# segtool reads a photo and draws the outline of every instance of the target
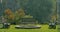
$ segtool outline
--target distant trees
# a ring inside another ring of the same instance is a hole
[[[26,9],[27,13],[29,13],[35,18],[40,22],[38,23],[44,23],[45,21],[45,23],[50,21],[52,15],[50,14],[55,14],[56,8],[56,1],[54,0],[29,0],[28,4],[26,5]],[[50,17],[50,15],[51,15],[51,16]]]
[[[8,3],[7,3],[4,5],[5,7],[4,8],[6,8],[6,6],[12,9],[11,10],[15,12],[16,11],[17,13],[13,13],[15,15],[16,14],[16,16],[18,16],[18,19],[20,16],[18,14],[19,14],[23,16],[25,14],[22,12],[22,13],[18,12],[19,11],[24,9],[19,9],[19,8],[22,8],[23,7],[25,9],[26,14],[29,14],[31,15],[39,21],[40,24],[42,22],[43,23],[43,22],[47,22],[50,21],[51,16],[50,15],[52,14],[55,13],[56,10],[56,1],[55,0],[8,0]],[[4,2],[3,3],[5,3],[6,1],[4,0]],[[19,9],[18,11],[15,10]],[[11,2],[11,1],[13,1]],[[9,3],[11,3],[9,4]],[[11,5],[11,4],[13,4]],[[7,5],[6,4],[7,4]],[[9,13],[8,13],[9,14]],[[12,18],[12,17],[11,18]]]
[[[13,21],[19,21],[21,17],[22,18],[24,16],[25,16],[24,10],[22,9],[20,9],[16,11],[13,13],[10,9],[6,9],[4,12],[4,17],[8,19],[10,22]]]

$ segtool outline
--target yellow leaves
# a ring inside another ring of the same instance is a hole
[[[6,9],[5,12],[6,16],[7,15],[13,14],[12,13],[10,9]]]
[[[25,16],[24,10],[23,9],[19,9],[17,12],[19,16],[23,17],[24,16]]]
[[[14,20],[14,15],[12,14],[8,16],[9,19]]]
[[[5,17],[7,14],[8,19],[14,20],[15,16],[20,17],[26,16],[25,15],[24,10],[22,9],[20,9],[14,13],[16,13],[15,15],[10,9],[6,9],[5,12]]]
[[[14,19],[14,15],[12,11],[10,9],[6,9],[5,11],[5,15],[7,15],[8,19],[12,19],[13,20]]]

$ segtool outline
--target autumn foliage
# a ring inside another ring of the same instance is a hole
[[[7,18],[13,20],[14,19],[14,15],[12,11],[10,9],[6,9],[5,11],[5,15],[8,15],[5,17],[9,17]]]
[[[12,14],[12,11],[10,9],[6,9],[5,12],[6,15],[8,15]]]
[[[22,9],[17,10],[16,13],[13,13],[10,9],[6,9],[5,12],[4,12],[6,17],[9,19],[13,20],[18,17],[19,18],[23,17],[24,16],[25,16],[24,10]],[[8,16],[6,16],[6,15],[7,15]]]
[[[17,14],[21,17],[25,16],[24,10],[23,9],[19,9],[17,12]]]

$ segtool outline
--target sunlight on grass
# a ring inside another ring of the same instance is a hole
[[[15,29],[15,25],[11,25],[9,29],[0,29],[0,32],[4,32],[2,31],[9,32],[57,32],[57,29],[48,29],[48,25],[42,25],[42,28],[38,29]]]

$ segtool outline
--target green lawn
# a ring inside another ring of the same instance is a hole
[[[38,29],[17,29],[13,28],[16,26],[14,25],[10,25],[12,26],[8,29],[0,29],[0,32],[58,32],[58,29],[48,29],[48,25],[42,25],[42,28]]]

